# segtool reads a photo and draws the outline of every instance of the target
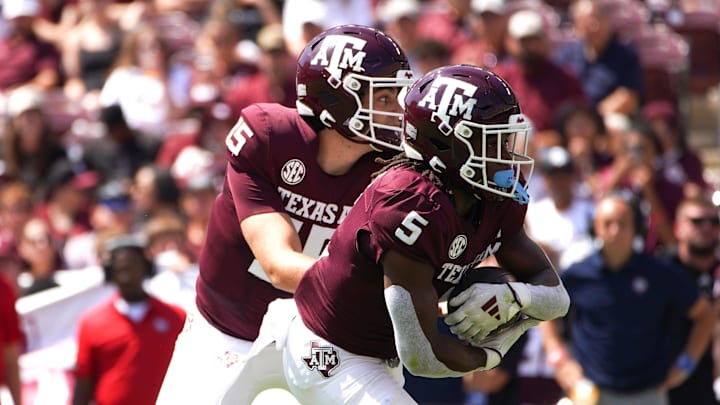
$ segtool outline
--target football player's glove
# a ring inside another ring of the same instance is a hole
[[[510,349],[525,332],[532,327],[538,324],[539,320],[527,316],[523,314],[518,319],[498,329],[485,338],[473,342],[471,345],[482,348],[487,352],[492,351],[496,352],[500,356],[492,356],[488,355],[488,361],[483,369],[487,370],[498,366],[500,362]]]
[[[457,337],[468,342],[476,342],[482,340],[499,327],[513,321],[522,309],[522,303],[509,283],[498,284],[482,283],[475,283],[448,301],[449,307],[457,307],[445,319],[446,323]]]

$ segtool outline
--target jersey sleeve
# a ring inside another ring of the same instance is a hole
[[[266,112],[262,110],[259,106],[253,105],[243,110],[240,117],[234,126],[229,132],[226,138],[226,156],[229,162],[236,170],[263,173],[269,165],[271,161],[270,156],[270,141],[268,132],[270,130],[269,119]]]
[[[256,173],[244,171],[238,171],[231,165],[229,165],[226,172],[227,181],[232,195],[232,199],[238,219],[241,221],[246,218],[254,215],[271,212],[281,212],[284,210],[281,198],[274,186],[268,179]]]
[[[384,196],[376,203],[370,216],[369,227],[376,249],[375,259],[378,264],[382,256],[387,250],[393,250],[403,255],[418,261],[428,262],[434,266],[438,265],[442,260],[442,246],[447,246],[443,241],[446,237],[446,226],[448,220],[440,205],[433,201],[431,196],[423,193],[417,193],[410,189],[398,189],[395,194]]]
[[[226,177],[238,218],[241,221],[250,216],[263,213],[283,211],[283,205],[272,178],[272,160],[270,156],[267,116],[258,106],[252,106],[243,110],[241,116],[226,138],[227,158],[229,163],[226,173]]]

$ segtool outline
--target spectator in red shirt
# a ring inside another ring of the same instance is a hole
[[[6,386],[9,390],[12,399],[15,404],[21,404],[21,393],[18,360],[23,340],[23,335],[20,329],[18,316],[15,310],[15,294],[10,284],[6,281],[4,277],[0,276],[0,348],[2,355],[2,364],[0,367],[0,386]]]
[[[499,64],[495,72],[506,80],[516,94],[525,114],[533,123],[535,130],[542,131],[552,129],[557,111],[565,105],[582,103],[586,101],[581,84],[575,75],[555,64],[549,58],[550,45],[541,15],[532,10],[523,10],[511,15],[508,24],[508,34],[506,38],[506,48],[512,59]]]
[[[124,235],[108,240],[105,246],[106,258],[106,279],[116,285],[120,293],[84,314],[78,324],[78,353],[75,371],[76,381],[73,399],[73,405],[87,405],[93,401],[99,405],[150,405],[154,404],[172,354],[174,342],[182,327],[185,315],[181,309],[162,302],[148,295],[143,288],[143,280],[153,273],[153,266],[145,254],[145,243],[137,237]]]
[[[40,11],[40,0],[14,0],[3,2],[3,16],[10,28],[10,33],[7,37],[0,39],[0,90],[4,91],[24,85],[34,85],[41,89],[47,90],[57,86],[60,79],[59,71],[60,57],[56,48],[52,45],[38,39],[33,30],[33,24]]]

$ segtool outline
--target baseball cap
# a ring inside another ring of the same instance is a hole
[[[9,20],[24,16],[34,17],[38,15],[40,11],[40,4],[38,0],[4,0],[2,3],[2,12],[4,19]]]
[[[505,14],[506,8],[505,0],[472,0],[471,5],[471,10],[475,13],[480,14],[488,12],[496,14],[501,15]]]
[[[7,113],[10,118],[14,118],[29,110],[42,109],[44,105],[45,96],[43,91],[30,86],[23,86],[12,91],[9,96],[7,102]]]
[[[378,6],[378,14],[384,23],[396,21],[403,17],[415,18],[419,15],[420,9],[420,5],[417,0],[387,0]]]
[[[515,39],[520,39],[530,37],[544,35],[544,24],[542,16],[536,12],[528,9],[529,10],[522,10],[515,13],[511,16],[508,22],[508,34]]]
[[[538,162],[539,169],[543,172],[566,171],[572,171],[573,167],[572,158],[569,152],[564,147],[558,146],[553,146],[542,149],[539,153]]]

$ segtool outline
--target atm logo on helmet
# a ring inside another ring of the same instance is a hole
[[[342,35],[328,35],[322,41],[318,51],[311,61],[311,65],[316,65],[325,66],[332,76],[339,79],[343,69],[351,69],[356,72],[364,72],[362,64],[366,54],[363,50],[368,41],[354,37]]]
[[[457,117],[461,116],[466,120],[472,119],[472,113],[477,101],[474,97],[478,87],[464,81],[446,77],[439,77],[428,87],[427,92],[417,105],[434,111],[432,117],[433,121],[437,121],[437,117],[442,122],[448,124],[451,116]]]

